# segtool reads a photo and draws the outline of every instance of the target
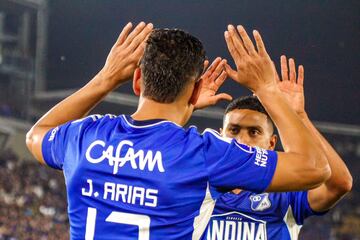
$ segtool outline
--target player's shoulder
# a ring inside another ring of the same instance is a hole
[[[201,135],[204,140],[205,141],[213,144],[214,143],[218,145],[224,146],[231,145],[231,144],[235,146],[234,147],[239,149],[243,151],[243,152],[252,153],[253,153],[259,149],[257,148],[255,148],[238,142],[234,139],[222,136],[220,133],[213,129],[208,128],[206,129],[205,129]]]
[[[221,134],[215,130],[210,128],[206,128],[204,131],[200,132],[199,131],[196,126],[192,125],[190,127],[185,130],[185,134],[188,135],[190,135],[192,138],[196,139],[205,143],[218,142],[227,144],[231,144],[232,140],[232,139],[221,136]]]
[[[112,120],[116,119],[117,117],[116,115],[108,114],[103,115],[97,114],[94,114],[87,116],[83,118],[75,120],[70,122],[71,124],[75,124],[80,125],[85,124],[98,123],[96,124],[109,122]]]
[[[210,140],[223,142],[229,144],[233,141],[232,140],[231,138],[223,137],[220,133],[215,130],[210,128],[206,128],[201,134],[201,136],[203,139],[207,139]]]
[[[118,117],[114,115],[110,114],[101,115],[99,114],[93,114],[80,119],[75,120],[67,123],[66,125],[68,125],[68,130],[71,132],[81,132],[89,130],[95,130],[104,127],[104,126],[109,129],[113,128],[112,124],[113,125],[118,121]]]

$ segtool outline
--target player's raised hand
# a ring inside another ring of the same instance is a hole
[[[228,94],[224,93],[216,94],[218,90],[227,78],[227,73],[223,70],[226,63],[226,60],[219,57],[213,61],[211,65],[207,68],[209,61],[206,60],[204,64],[205,69],[208,68],[205,72],[201,77],[201,83],[200,94],[198,99],[194,107],[196,109],[201,109],[210,106],[214,105],[221,100],[231,101],[232,97]]]
[[[225,31],[225,38],[228,49],[235,62],[237,70],[233,70],[227,63],[225,67],[226,71],[231,78],[255,92],[268,87],[276,87],[275,74],[270,57],[266,51],[265,46],[258,31],[254,30],[253,34],[256,44],[256,48],[244,28],[239,25],[236,29],[233,25],[229,25],[227,31]]]
[[[305,107],[304,90],[303,86],[304,78],[304,67],[301,65],[299,65],[297,74],[296,71],[296,67],[294,59],[291,58],[287,61],[286,55],[282,55],[280,59],[281,63],[281,79],[277,74],[277,82],[280,89],[290,105],[295,111],[299,115],[305,114]]]
[[[100,72],[105,78],[117,85],[121,84],[130,78],[134,72],[143,54],[146,40],[153,28],[153,26],[151,23],[145,24],[144,22],[140,22],[133,30],[133,24],[129,22],[123,29],[114,45],[113,46],[106,60],[105,64],[103,68]]]

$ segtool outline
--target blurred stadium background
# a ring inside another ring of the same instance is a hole
[[[229,59],[223,39],[223,31],[228,23],[242,24],[246,27],[259,29],[276,64],[281,54],[286,54],[305,66],[305,82],[306,108],[312,119],[316,120],[316,125],[337,150],[346,162],[354,178],[354,188],[338,206],[323,217],[309,219],[303,228],[300,239],[318,239],[349,240],[360,239],[360,193],[358,176],[360,167],[360,62],[359,58],[360,22],[360,4],[359,0],[288,1],[284,0],[264,1],[236,0],[226,1],[176,1],[154,0],[143,1],[89,0],[0,0],[0,239],[68,239],[68,221],[66,211],[66,198],[64,182],[61,173],[38,165],[27,152],[24,141],[26,131],[45,111],[88,81],[102,66],[108,52],[122,27],[129,21],[136,23],[142,20],[154,23],[156,27],[175,27],[184,29],[199,37],[204,43],[210,60],[219,55]],[[130,84],[111,94],[94,112],[119,114],[133,112],[138,101],[132,94]],[[216,107],[197,112],[190,122],[202,129],[209,127],[217,129],[221,126],[223,110],[227,103],[221,103]],[[235,97],[250,93],[229,80],[222,89]]]

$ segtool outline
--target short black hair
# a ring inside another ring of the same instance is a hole
[[[243,97],[237,98],[230,102],[225,111],[224,118],[225,119],[226,114],[234,110],[239,109],[246,109],[256,111],[265,114],[270,122],[274,130],[274,124],[271,118],[259,100],[256,96],[245,96]]]
[[[160,103],[172,103],[180,94],[190,80],[195,79],[195,80],[199,79],[204,69],[205,51],[203,45],[199,39],[182,30],[176,29],[154,29],[148,38],[143,57],[140,63],[144,85],[144,96]]]

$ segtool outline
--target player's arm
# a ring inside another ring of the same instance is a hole
[[[132,25],[130,22],[125,26],[111,50],[108,56],[105,64],[101,71],[88,83],[82,88],[56,105],[38,120],[35,124],[29,131],[26,136],[26,143],[29,150],[39,162],[44,163],[41,146],[44,136],[50,129],[70,121],[82,118],[88,114],[106,95],[130,78],[134,71],[143,53],[146,38],[152,30],[152,24],[146,24],[141,22],[132,31]]]
[[[229,51],[235,62],[238,71],[233,70],[229,65],[226,65],[226,71],[231,78],[253,91],[257,96],[278,128],[281,139],[287,143],[285,152],[278,152],[278,162],[273,179],[267,191],[289,191],[314,188],[318,186],[330,177],[331,172],[325,155],[322,148],[317,146],[311,132],[304,125],[293,109],[289,106],[276,83],[275,74],[271,59],[267,53],[263,42],[259,33],[254,31],[254,35],[257,47],[256,50],[245,30],[242,26],[238,26],[237,29],[230,25],[225,33],[225,38]]]
[[[299,66],[298,72],[298,76],[296,76],[296,69],[294,59],[289,59],[289,69],[288,66],[286,56],[281,56],[281,80],[278,84],[285,97],[301,119],[304,124],[310,131],[318,146],[322,147],[330,166],[332,174],[330,178],[324,183],[308,192],[308,201],[311,209],[318,212],[322,212],[327,210],[334,206],[345,194],[351,190],[352,186],[352,177],[344,162],[334,149],[316,128],[309,119],[305,110],[304,90],[303,86],[304,78],[304,70],[303,66]]]

